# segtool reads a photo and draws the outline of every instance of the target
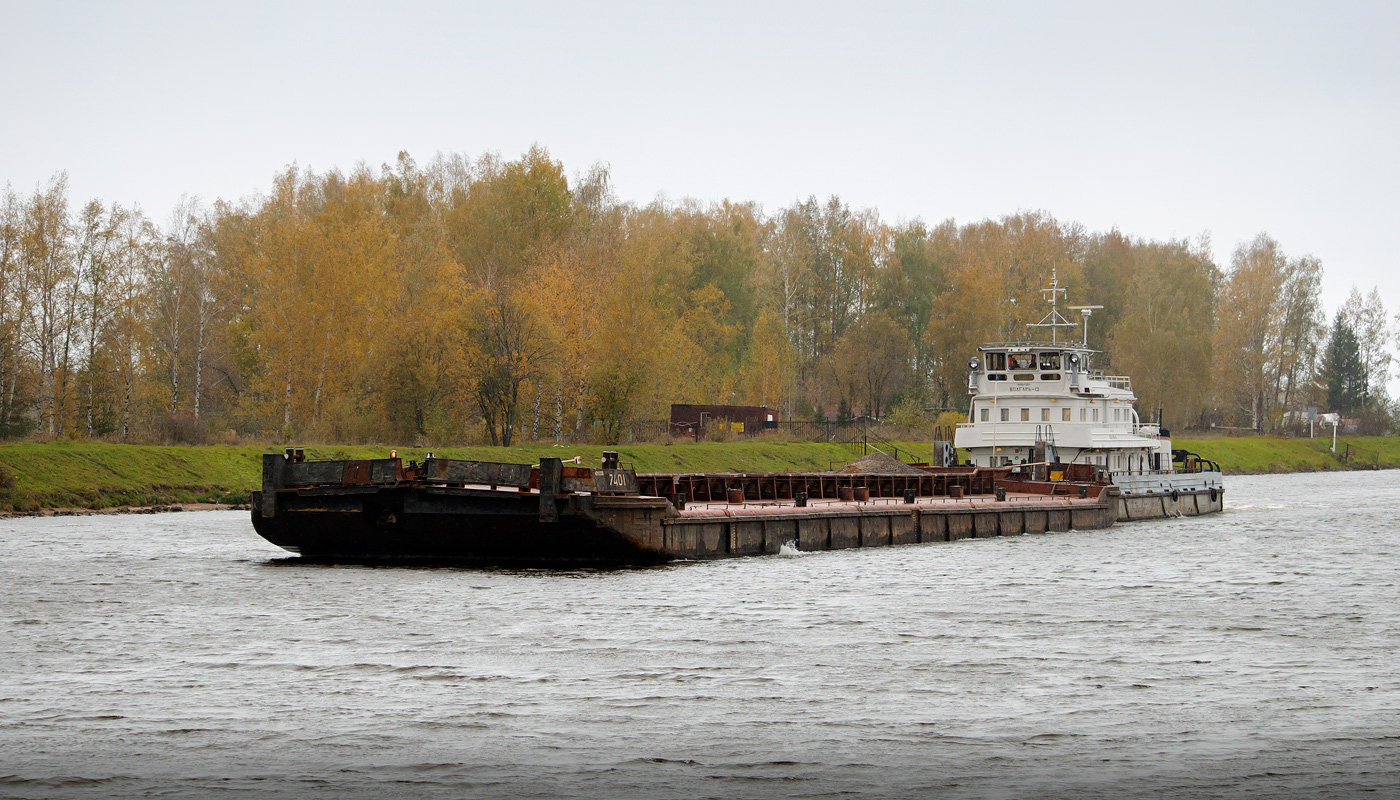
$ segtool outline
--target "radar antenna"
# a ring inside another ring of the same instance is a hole
[[[1075,323],[1070,322],[1059,314],[1057,308],[1057,301],[1061,295],[1065,295],[1067,300],[1067,288],[1059,286],[1057,278],[1057,270],[1052,270],[1052,281],[1050,286],[1041,290],[1042,295],[1046,295],[1051,307],[1050,313],[1037,323],[1028,323],[1027,328],[1049,327],[1051,331],[1051,344],[1057,344],[1058,327],[1076,327]]]
[[[1088,340],[1088,322],[1093,310],[1102,309],[1103,305],[1087,305],[1085,306],[1066,306],[1071,310],[1079,310],[1083,318],[1084,332],[1083,345],[1087,348]]]

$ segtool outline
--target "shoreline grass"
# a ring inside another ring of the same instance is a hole
[[[1369,437],[1347,436],[1338,438],[1336,455],[1331,452],[1332,438],[1287,438],[1268,436],[1244,436],[1200,439],[1184,438],[1174,439],[1173,447],[1186,449],[1219,463],[1226,474],[1259,474],[1328,471],[1355,469],[1385,469],[1400,468],[1400,437]],[[1349,449],[1352,454],[1345,461],[1341,458]]]
[[[93,509],[185,503],[243,503],[260,482],[261,454],[281,451],[281,445],[154,446],[90,442],[0,443],[0,510],[30,513],[56,508]],[[859,450],[843,444],[761,440],[608,446],[535,444],[509,447],[452,447],[431,449],[442,457],[536,464],[541,456],[578,457],[583,465],[598,464],[605,449],[617,449],[623,462],[641,472],[753,472],[822,471],[835,468],[860,456]],[[1330,452],[1331,439],[1292,439],[1258,436],[1233,438],[1179,439],[1174,444],[1220,463],[1227,474],[1246,474],[1400,467],[1400,437],[1346,437],[1338,442],[1338,452],[1355,451],[1348,464]],[[318,445],[305,448],[310,459],[362,459],[387,457],[392,448],[406,461],[424,459],[428,448],[369,445]],[[929,459],[932,448],[925,442],[898,443],[902,456]]]

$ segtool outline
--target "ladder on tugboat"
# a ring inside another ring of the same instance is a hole
[[[1035,426],[1035,440],[1033,452],[1033,461],[1036,465],[1037,476],[1042,480],[1047,479],[1040,474],[1048,474],[1047,464],[1060,462],[1057,448],[1053,426],[1049,424]]]

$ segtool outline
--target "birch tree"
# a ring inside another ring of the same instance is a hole
[[[86,351],[83,370],[83,423],[87,437],[92,438],[98,431],[97,399],[103,385],[102,376],[107,355],[103,349],[103,342],[112,314],[111,279],[119,247],[118,228],[123,212],[115,206],[108,210],[95,200],[85,206],[80,218],[79,275],[74,287],[78,296],[73,304]]]
[[[1390,334],[1387,314],[1377,287],[1365,296],[1354,285],[1341,310],[1345,320],[1355,337],[1361,368],[1362,383],[1361,404],[1363,409],[1376,400],[1383,400],[1386,396],[1386,384],[1389,378],[1392,359],[1389,349]]]
[[[27,428],[19,407],[22,403],[21,380],[26,370],[25,343],[27,332],[29,296],[29,274],[23,262],[24,202],[8,184],[0,201],[0,436],[16,436]]]
[[[30,321],[28,326],[30,354],[37,360],[40,385],[38,415],[41,427],[50,438],[62,433],[59,373],[59,356],[63,346],[62,337],[71,299],[74,276],[71,247],[66,173],[59,173],[43,190],[37,190],[25,207],[20,257],[21,269],[27,273]]]

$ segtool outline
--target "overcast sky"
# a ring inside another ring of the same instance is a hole
[[[1388,309],[1400,310],[1399,4],[1393,3],[981,3],[385,3],[69,3],[0,1],[0,179],[26,192],[59,170],[68,170],[73,199],[136,202],[163,222],[179,195],[232,199],[267,191],[273,174],[292,162],[319,170],[389,162],[403,149],[424,163],[439,151],[516,156],[538,141],[573,174],[606,162],[621,198],[643,203],[656,197],[755,200],[771,212],[807,195],[839,195],[852,206],[877,208],[885,218],[973,221],[1036,208],[1099,231],[1114,227],[1145,238],[1210,236],[1222,267],[1237,244],[1267,230],[1292,255],[1313,254],[1324,262],[1329,313],[1354,285],[1380,286]]]

